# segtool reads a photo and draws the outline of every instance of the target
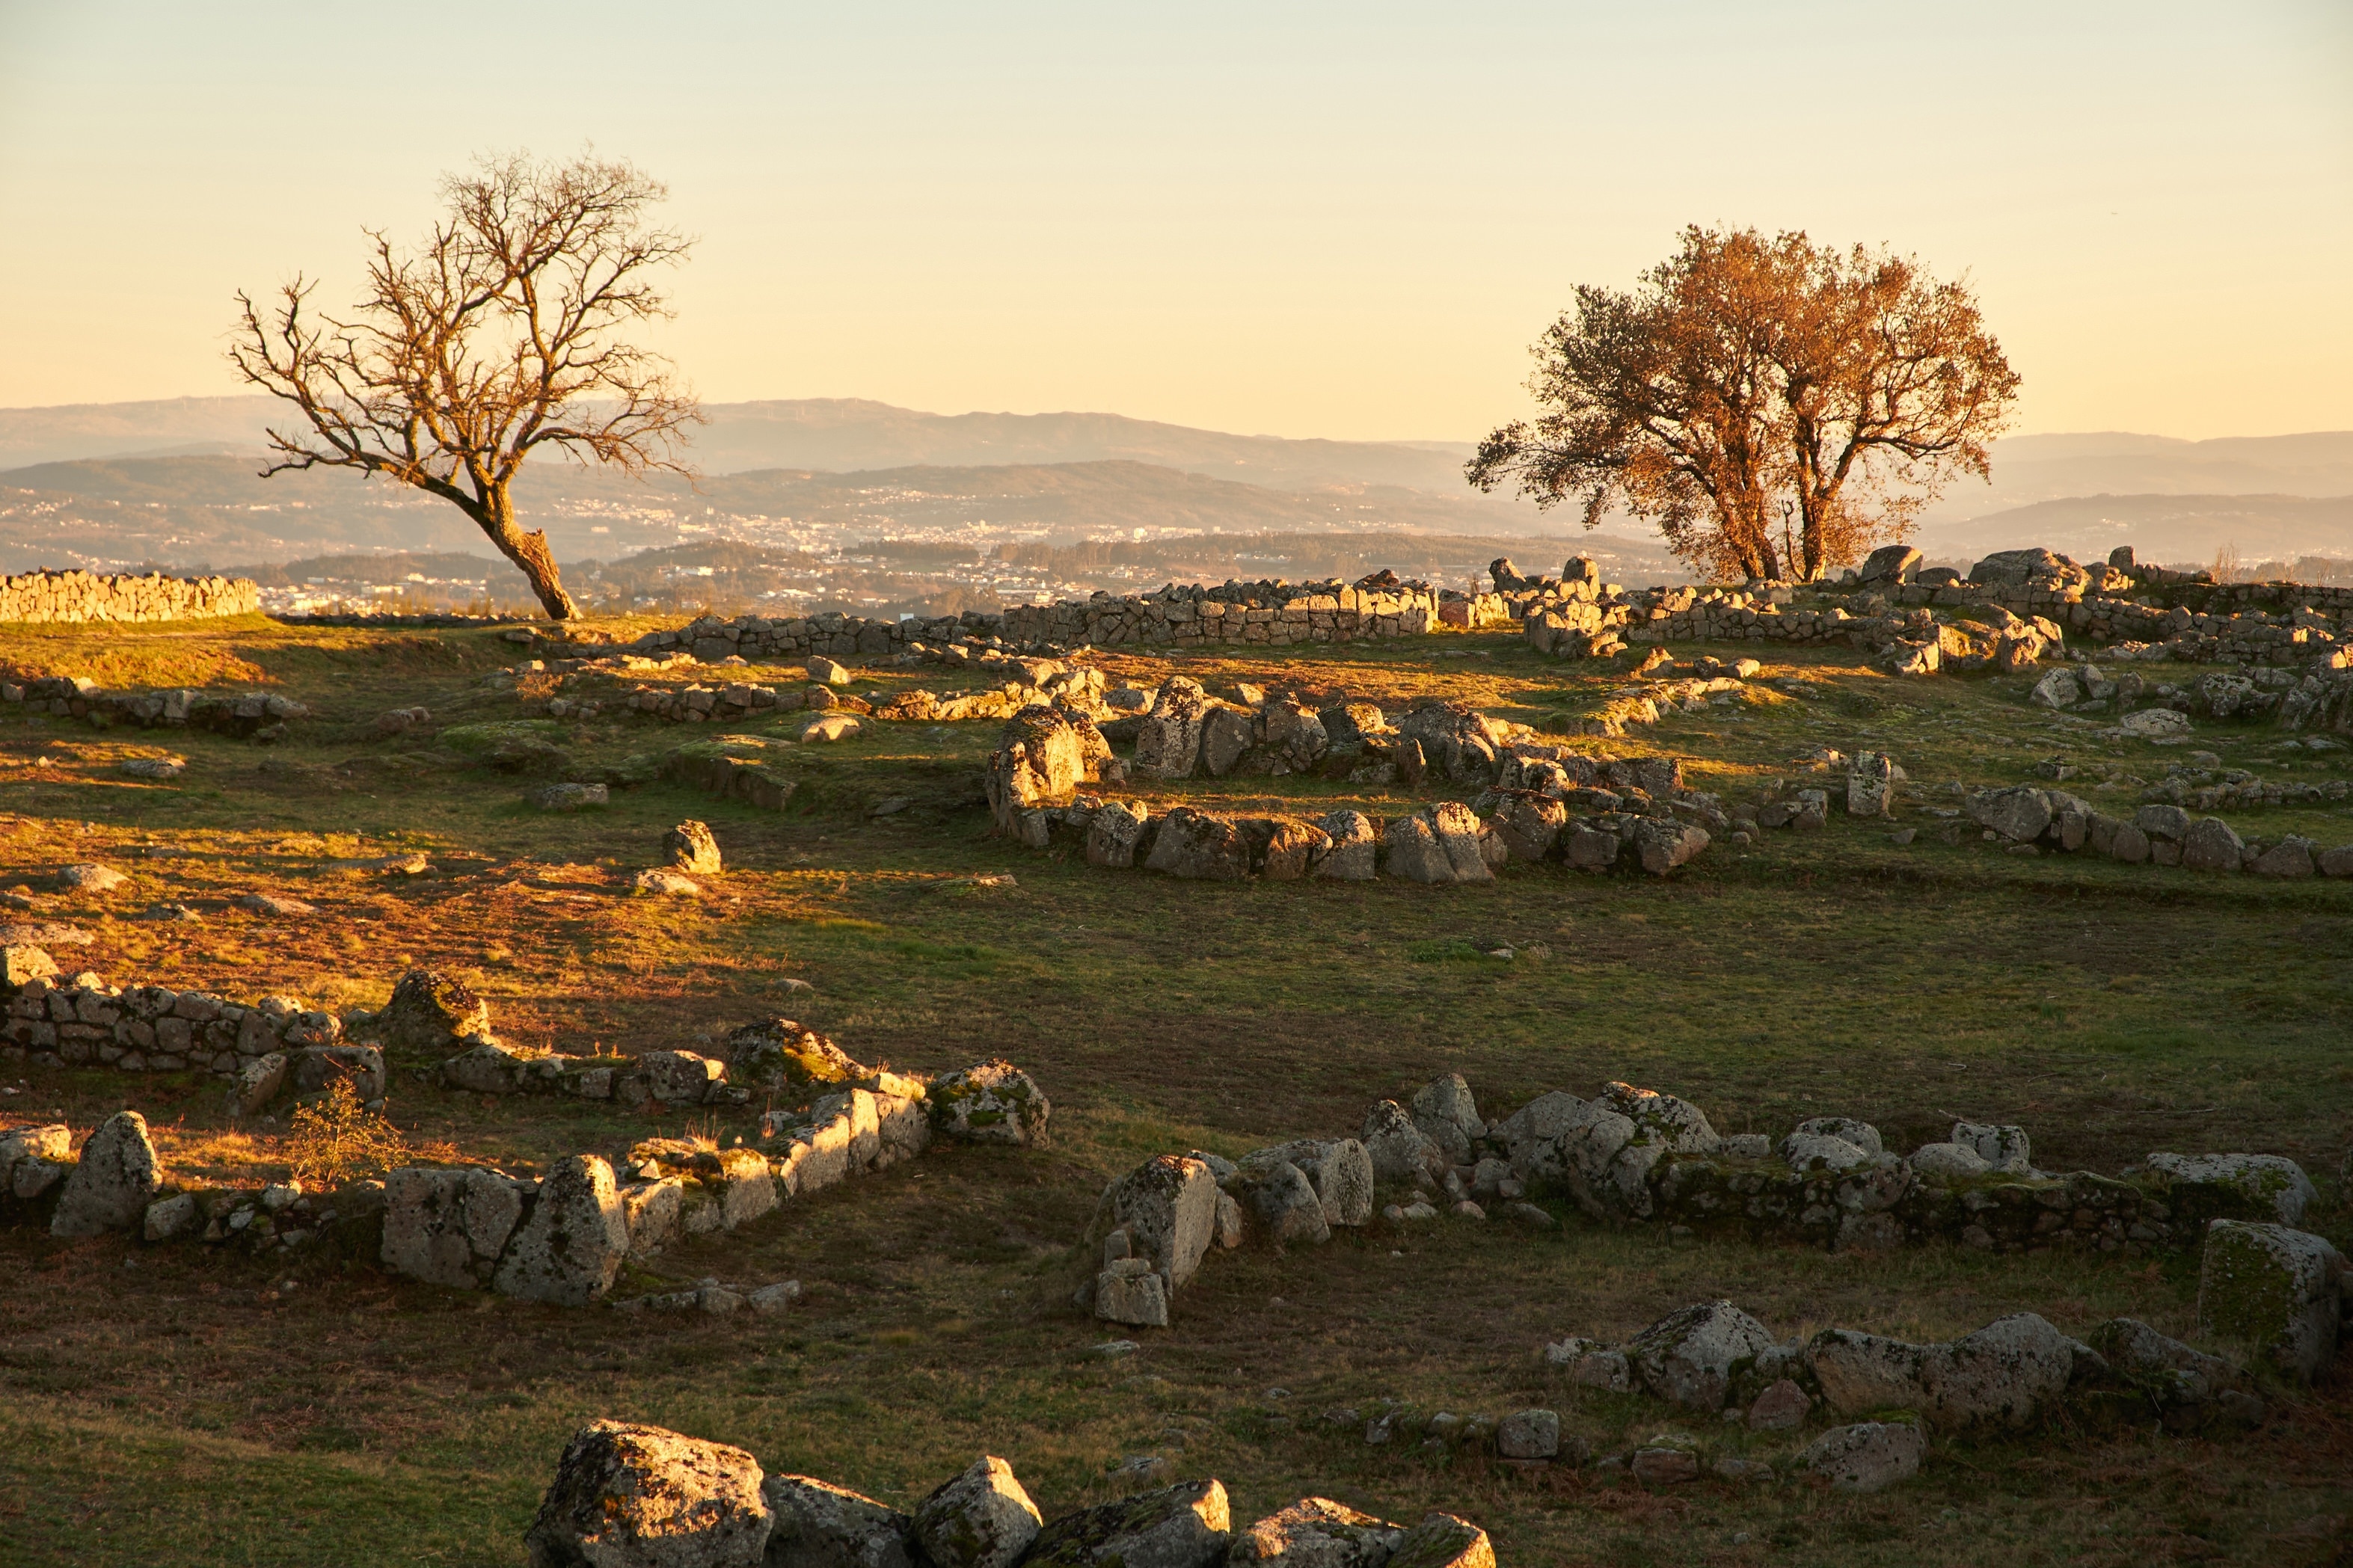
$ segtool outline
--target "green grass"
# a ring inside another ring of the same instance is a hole
[[[936,1072],[1002,1054],[1031,1070],[1057,1107],[1050,1150],[944,1152],[673,1253],[635,1281],[802,1279],[810,1298],[786,1320],[641,1320],[443,1293],[331,1258],[305,1260],[290,1297],[250,1261],[0,1232],[0,1561],[519,1563],[521,1535],[565,1435],[595,1415],[657,1420],[905,1504],[984,1450],[1008,1457],[1050,1512],[1106,1496],[1105,1466],[1183,1441],[1178,1473],[1220,1475],[1250,1518],[1311,1490],[1408,1520],[1442,1505],[1488,1523],[1507,1563],[2319,1563],[2346,1546],[2348,1377],[2279,1401],[2275,1425],[2228,1446],[2128,1431],[1942,1442],[1921,1482],[1871,1499],[1708,1484],[1655,1496],[1571,1472],[1530,1478],[1480,1459],[1367,1447],[1311,1420],[1324,1407],[1389,1398],[1487,1415],[1546,1403],[1605,1448],[1678,1424],[1662,1405],[1577,1394],[1550,1380],[1536,1347],[1569,1332],[1619,1336],[1689,1300],[1728,1295],[1788,1333],[1828,1323],[1939,1336],[2022,1309],[2079,1330],[2121,1311],[2189,1332],[2195,1258],[1986,1258],[1937,1248],[1881,1258],[1605,1233],[1575,1219],[1549,1236],[1458,1225],[1344,1239],[1316,1253],[1217,1257],[1136,1362],[1087,1358],[1105,1331],[1067,1307],[1070,1243],[1107,1176],[1154,1152],[1353,1132],[1369,1101],[1461,1070],[1491,1117],[1542,1091],[1625,1079],[1695,1100],[1723,1131],[1781,1131],[1807,1115],[1862,1115],[1906,1149],[1960,1118],[2025,1123],[2042,1165],[2113,1170],[2154,1150],[2260,1149],[2295,1156],[2331,1195],[2353,1109],[2353,914],[2345,883],[2274,884],[1918,839],[1849,820],[1709,855],[1666,882],[1510,867],[1493,886],[1181,883],[989,838],[978,776],[997,725],[881,725],[840,746],[776,749],[801,790],[780,814],[657,783],[617,789],[607,812],[546,815],[522,803],[545,779],[478,769],[426,734],[375,739],[375,713],[421,702],[440,726],[511,724],[529,715],[479,678],[518,653],[491,635],[295,631],[257,620],[198,631],[45,632],[8,646],[16,669],[164,684],[227,670],[312,707],[283,747],[0,716],[1,888],[95,858],[133,875],[119,895],[43,900],[100,938],[77,962],[116,978],[374,1005],[411,963],[454,968],[491,999],[497,1033],[526,1049],[691,1047],[750,1017],[786,1011],[866,1060]],[[2337,760],[2278,760],[2271,730],[2201,727],[2189,749],[2111,745],[2026,704],[2021,679],[1891,680],[1840,656],[1773,652],[1767,674],[1806,682],[1585,749],[1681,754],[1693,782],[1733,795],[1799,775],[1815,748],[1892,750],[1910,773],[1914,824],[1964,785],[2019,783],[2062,750],[2087,770],[2064,786],[2119,813],[2188,749],[2278,777],[2339,777]],[[1445,693],[1529,723],[1598,700],[1610,679],[1482,637],[1245,659],[1104,659],[1113,674],[1247,678],[1324,696]],[[528,1169],[685,1124],[591,1104],[453,1096],[418,1083],[396,1063],[391,1114],[427,1152]],[[210,1081],[31,1072],[10,1106],[61,1107],[79,1128],[133,1102],[182,1172],[249,1180],[284,1168],[279,1130],[227,1127]],[[1229,778],[1124,792],[1247,811],[1401,808],[1412,796],[1320,780]],[[668,826],[708,821],[728,860],[702,902],[628,896]],[[612,716],[546,729],[581,771],[712,737],[712,728]],[[2242,833],[2353,839],[2341,806],[2232,813]],[[435,864],[417,879],[343,876],[324,862],[417,847]],[[261,888],[320,904],[317,921],[264,921],[231,901]],[[120,778],[114,762],[170,749],[191,769],[166,786]],[[858,691],[958,683],[923,669],[861,679]],[[126,918],[164,898],[199,907],[195,926]],[[750,1134],[759,1105],[702,1123]],[[2311,1222],[2351,1244],[2341,1204]],[[1703,1440],[1795,1452],[1707,1427]]]

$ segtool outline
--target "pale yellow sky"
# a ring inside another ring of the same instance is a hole
[[[672,220],[702,237],[663,342],[706,398],[861,396],[938,411],[1097,409],[1218,428],[1300,436],[1469,439],[1523,408],[1526,347],[1581,281],[1627,283],[1691,221],[1804,227],[1821,239],[1893,243],[1948,273],[1968,269],[2025,384],[2021,429],[2136,429],[2192,437],[2353,426],[2353,7],[2312,0],[1905,8],[1837,4],[1604,5],[1194,5],[1159,15],[1102,5],[749,5],[569,7],[565,26],[435,2],[405,8],[406,36],[466,39],[465,58],[405,68],[382,47],[377,12],[312,5],[0,5],[0,406],[233,392],[220,353],[234,293],[306,269],[349,291],[365,224],[419,229],[438,175],[483,149],[597,150],[632,158],[673,185]]]

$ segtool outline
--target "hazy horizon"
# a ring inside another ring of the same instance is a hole
[[[438,178],[485,152],[597,147],[670,183],[668,220],[702,238],[660,342],[711,402],[850,395],[915,409],[1104,411],[1187,427],[1356,441],[1468,440],[1525,410],[1525,349],[1583,282],[1625,286],[1692,222],[1804,228],[1823,241],[1885,243],[1974,283],[2024,383],[2021,432],[2150,431],[2182,439],[2353,427],[2353,306],[2337,277],[2353,239],[2353,15],[2319,0],[2275,0],[2221,12],[2184,5],[1990,5],[1944,16],[1818,0],[1763,13],[1719,0],[1640,13],[1592,4],[1433,15],[1405,6],[1195,7],[1169,18],[1054,5],[984,16],[941,5],[700,9],[642,35],[620,7],[585,4],[560,35],[523,16],[412,7],[414,36],[462,29],[478,60],[529,62],[485,93],[481,75],[352,70],[382,44],[362,20],[251,0],[193,12],[146,2],[52,7],[0,0],[0,405],[48,406],[227,394],[231,295],[309,271],[332,302],[350,295],[366,225],[413,237],[430,217]],[[290,101],[333,95],[336,116],[287,118]]]

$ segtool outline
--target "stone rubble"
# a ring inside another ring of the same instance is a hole
[[[1210,1568],[1288,1563],[1293,1568],[1496,1568],[1486,1531],[1459,1514],[1433,1511],[1409,1528],[1318,1496],[1303,1499],[1237,1529],[1225,1487],[1214,1479],[1182,1481],[1044,1520],[1007,1460],[986,1455],[904,1512],[834,1483],[804,1475],[764,1473],[755,1458],[741,1449],[639,1424],[599,1420],[580,1430],[566,1446],[524,1543],[532,1568],[762,1568],[763,1563],[836,1568]]]

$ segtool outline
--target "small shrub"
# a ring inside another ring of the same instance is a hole
[[[296,1109],[290,1123],[290,1165],[292,1176],[310,1190],[332,1190],[356,1180],[380,1176],[406,1158],[408,1152],[402,1134],[388,1120],[365,1109],[347,1079],[335,1081],[323,1100]]]

